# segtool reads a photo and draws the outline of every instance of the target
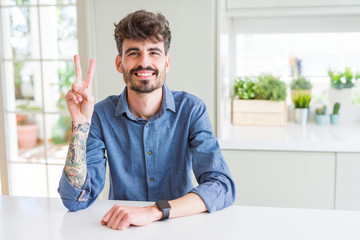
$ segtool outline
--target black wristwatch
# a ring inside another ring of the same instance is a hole
[[[159,210],[163,212],[163,216],[162,216],[161,220],[164,220],[169,218],[170,212],[171,207],[168,201],[164,200],[160,200],[156,202],[156,206],[157,206]]]

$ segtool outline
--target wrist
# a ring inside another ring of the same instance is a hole
[[[89,131],[91,123],[86,121],[84,122],[72,122],[72,132],[81,132],[87,134]]]
[[[158,209],[162,212],[162,216],[161,220],[165,220],[169,218],[170,214],[171,206],[167,200],[158,200],[155,204]]]
[[[160,211],[156,205],[152,205],[148,207],[149,211],[153,217],[153,221],[157,221],[161,220],[163,215],[162,211]]]

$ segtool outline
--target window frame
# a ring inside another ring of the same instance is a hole
[[[3,47],[3,39],[0,34],[0,89],[2,96],[0,99],[0,157],[0,178],[1,195],[11,195],[9,170],[11,164],[15,164],[18,162],[9,162],[10,151],[9,150],[9,132],[6,114],[19,112],[18,110],[10,111],[6,109],[5,91],[4,87],[5,81],[3,68],[4,70]],[[40,19],[39,12],[40,7],[49,6],[54,6],[58,7],[67,6],[75,6],[77,14],[78,42],[78,49],[80,57],[83,59],[82,64],[83,69],[87,69],[87,64],[89,61],[89,56],[93,56],[94,50],[94,40],[87,40],[95,35],[95,30],[89,27],[93,21],[91,16],[93,11],[94,0],[86,1],[88,0],[77,0],[75,4],[57,4],[53,5],[43,4],[39,4],[39,1],[36,1],[36,4],[31,4],[20,6],[21,7],[37,7],[38,13],[38,19]],[[46,114],[52,113],[61,114],[69,114],[65,111],[48,112],[44,111],[44,103],[42,111],[31,111],[31,113],[41,114],[44,122],[45,120]],[[51,165],[60,165],[46,162],[44,163],[27,163],[30,164],[42,164],[46,166],[47,181],[46,186],[47,192],[47,196],[49,196],[49,180],[48,167]],[[30,59],[32,61],[36,61],[40,64],[47,60],[54,61],[54,62],[63,60],[65,59],[42,59],[41,50],[39,59]],[[48,147],[46,141],[44,141],[45,152],[45,156],[47,156],[47,151]],[[8,60],[13,61],[27,61],[28,59],[23,59],[19,60],[14,58]],[[0,4],[0,9],[7,7],[13,7],[15,6],[3,5]],[[94,89],[96,89],[96,76],[94,76]],[[43,83],[43,72],[41,69],[41,80]],[[94,94],[96,100],[97,94]],[[44,96],[43,91],[41,96]],[[67,58],[66,61],[70,61]],[[44,102],[45,99],[41,100]]]

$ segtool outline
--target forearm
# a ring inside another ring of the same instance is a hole
[[[101,224],[106,225],[110,228],[114,229],[123,230],[127,228],[131,225],[140,226],[144,226],[161,219],[163,214],[157,207],[156,205],[153,205],[145,207],[133,207],[125,205],[120,205],[116,204],[110,211],[106,213],[106,214],[101,221]],[[203,212],[207,210],[205,205],[201,198],[197,194],[193,193],[188,194],[175,200],[169,201],[171,207],[170,214],[170,218],[172,218],[191,215]]]
[[[86,177],[87,172],[86,157],[86,143],[90,127],[90,125],[87,121],[83,124],[73,125],[72,129],[71,140],[70,138],[69,148],[65,164],[64,171],[70,183],[75,187],[80,189],[83,187]]]
[[[170,218],[173,218],[185,216],[192,215],[207,211],[206,205],[203,201],[200,196],[194,193],[189,193],[184,196],[180,198],[174,200],[168,201],[171,206],[170,214]]]

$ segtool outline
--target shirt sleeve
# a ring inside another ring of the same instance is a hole
[[[230,172],[221,152],[220,147],[216,138],[214,135],[209,117],[207,113],[205,104],[201,102],[194,111],[191,118],[190,134],[189,139],[190,148],[192,153],[192,161],[194,174],[199,184],[199,185],[190,191],[199,195],[204,202],[209,212],[213,212],[232,205],[235,199],[235,186],[230,174]]]
[[[98,118],[94,112],[87,142],[87,150],[86,154],[87,166],[87,175],[84,186],[80,189],[74,187],[69,181],[64,172],[63,173],[60,180],[59,185],[58,191],[61,197],[63,203],[65,207],[72,211],[77,211],[89,207],[96,199],[101,192],[104,186],[105,182],[106,164],[105,149],[105,145],[103,137],[100,130],[100,122]]]

